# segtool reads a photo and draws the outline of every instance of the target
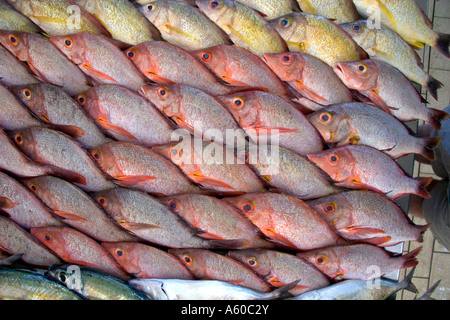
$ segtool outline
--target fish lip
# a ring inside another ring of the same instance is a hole
[[[339,75],[339,74],[343,76],[345,75],[344,72],[344,71],[341,66],[341,63],[338,63],[333,69],[335,73]]]

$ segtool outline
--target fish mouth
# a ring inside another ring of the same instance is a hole
[[[340,77],[341,77],[341,78],[345,76],[345,73],[340,63],[338,63],[333,69],[336,74]]]

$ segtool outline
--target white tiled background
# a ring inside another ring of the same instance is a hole
[[[438,242],[434,238],[429,229],[425,234],[423,243],[406,243],[404,247],[404,253],[411,251],[419,246],[424,246],[421,252],[418,256],[419,263],[414,274],[413,282],[419,291],[419,296],[421,295],[438,280],[441,280],[440,285],[432,295],[432,298],[439,300],[450,300],[450,252]],[[438,109],[443,109],[450,104],[450,60],[434,49],[427,46],[421,50],[420,49],[419,54],[422,58],[424,65],[424,69],[437,79],[445,85],[438,91],[439,101],[434,99],[422,88],[422,94],[428,102],[430,107]],[[450,0],[415,0],[428,16],[434,25],[434,30],[445,33],[450,33]],[[422,164],[415,162],[414,169],[414,176],[434,176],[431,166]],[[415,294],[405,291],[400,291],[395,298],[398,300],[414,300]],[[400,272],[400,281],[411,270],[407,269]],[[425,220],[413,218],[413,221],[417,224],[426,224]]]

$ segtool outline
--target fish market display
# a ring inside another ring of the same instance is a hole
[[[424,122],[438,130],[450,115],[428,104],[422,96],[428,94],[438,101],[438,89],[446,90],[440,80],[424,71],[424,63],[415,50],[427,44],[448,57],[449,35],[437,32],[413,0],[264,0],[0,0],[0,233],[0,299],[27,300],[367,300],[386,299],[403,289],[417,294],[412,271],[401,282],[391,280],[390,274],[405,268],[416,268],[421,247],[398,255],[396,245],[423,243],[430,226],[411,221],[403,204],[410,194],[429,199],[433,178],[413,177],[401,158],[419,156],[433,162],[441,138],[423,138],[411,128]],[[373,21],[373,10],[380,12],[380,21]],[[431,290],[418,299],[429,299]]]

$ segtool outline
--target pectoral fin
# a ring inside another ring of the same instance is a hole
[[[100,119],[97,119],[97,122],[106,130],[110,131],[120,136],[121,136],[135,140],[137,140],[137,138],[129,132],[123,128],[119,126],[113,124],[109,122],[102,118],[98,118]]]
[[[318,103],[326,103],[329,101],[318,94],[312,89],[306,86],[301,80],[296,80],[298,81],[295,81],[297,88],[302,95]]]
[[[65,220],[69,220],[75,222],[85,222],[88,221],[84,218],[75,214],[71,213],[64,212],[62,211],[54,210],[53,212],[57,215],[65,219]]]
[[[116,83],[117,82],[115,79],[108,75],[100,71],[93,68],[88,64],[80,64],[79,67],[89,75],[95,78]]]

